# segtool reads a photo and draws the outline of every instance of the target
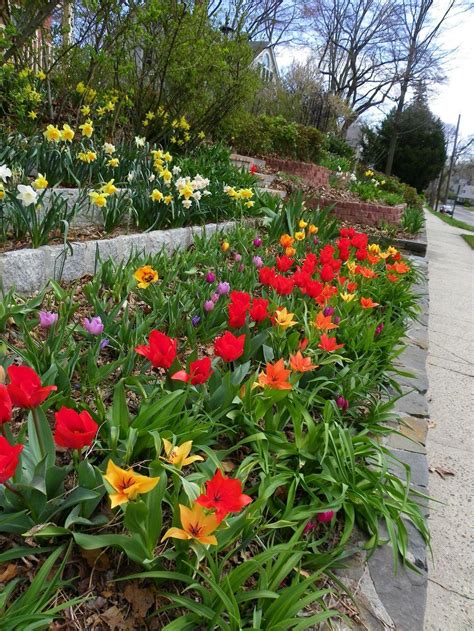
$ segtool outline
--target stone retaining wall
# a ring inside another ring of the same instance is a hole
[[[310,186],[318,187],[322,186],[327,187],[329,186],[329,178],[331,171],[327,168],[310,163],[306,163],[297,161],[280,159],[271,157],[266,157],[265,160],[266,165],[271,168],[283,172],[300,177]]]
[[[169,252],[189,247],[193,242],[195,237],[204,234],[210,235],[217,231],[227,231],[235,227],[235,222],[223,222],[218,224],[208,224],[202,227],[197,226],[145,233],[124,235],[113,238],[70,243],[70,248],[61,245],[45,246],[35,249],[26,249],[16,250],[0,255],[0,277],[5,291],[13,287],[19,293],[31,293],[42,289],[50,279],[61,279],[71,281],[94,273],[99,256],[102,261],[112,258],[117,262],[126,260],[134,253],[153,254],[165,249]]]
[[[391,224],[400,225],[403,214],[406,204],[394,206],[387,206],[369,202],[358,202],[350,200],[333,200],[321,197],[322,198],[312,198],[305,201],[308,207],[313,208],[318,206],[322,209],[334,206],[333,213],[342,220],[355,223],[359,223],[367,225],[377,225],[383,222]]]

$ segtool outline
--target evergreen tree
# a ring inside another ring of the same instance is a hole
[[[432,180],[436,178],[442,169],[446,159],[445,138],[442,121],[433,115],[428,106],[424,89],[420,87],[412,103],[404,109],[400,118],[398,141],[394,158],[393,174],[397,176],[404,182],[416,188],[418,192],[422,192]],[[386,161],[393,129],[395,110],[392,110],[376,130],[366,130],[363,146],[363,157],[365,162],[372,164],[378,170],[383,171]]]

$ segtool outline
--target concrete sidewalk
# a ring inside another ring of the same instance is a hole
[[[427,212],[430,310],[429,319],[429,351],[427,365],[429,384],[428,400],[432,428],[428,431],[427,455],[430,468],[429,491],[431,496],[442,503],[431,503],[429,524],[432,537],[433,559],[429,563],[427,607],[425,621],[425,631],[469,631],[474,629],[474,550],[473,545],[474,501],[474,443],[473,439],[474,415],[474,359],[473,350],[474,334],[473,299],[474,289],[473,266],[473,251],[459,235],[464,231],[450,226]]]

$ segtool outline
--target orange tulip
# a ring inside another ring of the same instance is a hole
[[[310,357],[304,357],[299,350],[295,355],[290,355],[290,366],[294,371],[302,373],[314,370],[319,366],[312,364]]]
[[[280,238],[280,243],[282,247],[287,248],[292,246],[294,242],[294,238],[292,237],[288,234],[282,234]]]
[[[218,527],[218,520],[214,514],[206,514],[205,509],[196,502],[191,509],[183,505],[179,504],[180,512],[180,518],[183,528],[173,527],[167,530],[161,541],[163,541],[170,537],[185,540],[196,540],[203,544],[217,545],[217,538],[212,534]]]
[[[369,298],[361,297],[360,302],[361,305],[363,309],[367,309],[379,306],[379,303],[374,302],[369,296]]]
[[[291,371],[285,368],[283,359],[280,359],[274,364],[267,363],[266,368],[266,373],[265,371],[260,374],[258,378],[258,384],[263,387],[267,386],[273,389],[282,390],[290,390],[292,387],[288,380]]]
[[[336,344],[336,337],[329,337],[325,334],[322,334],[320,340],[318,347],[328,352],[332,352],[344,346],[344,344]]]
[[[317,315],[314,324],[319,330],[326,331],[338,328],[338,325],[333,323],[330,316],[325,316],[322,310]]]

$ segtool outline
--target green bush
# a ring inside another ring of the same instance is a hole
[[[329,154],[333,154],[340,157],[345,158],[351,161],[354,159],[355,154],[354,150],[344,139],[337,135],[333,133],[328,133],[325,137],[324,148]]]
[[[318,162],[322,154],[324,135],[315,128],[288,122],[283,116],[269,116],[265,115],[257,116],[247,114],[239,117],[229,129],[223,131],[223,135],[229,140],[238,152],[250,155],[275,155],[282,158],[293,159],[308,162]]]
[[[401,224],[404,231],[410,234],[415,235],[419,233],[422,228],[424,224],[424,217],[423,210],[418,207],[407,206],[404,211]]]

